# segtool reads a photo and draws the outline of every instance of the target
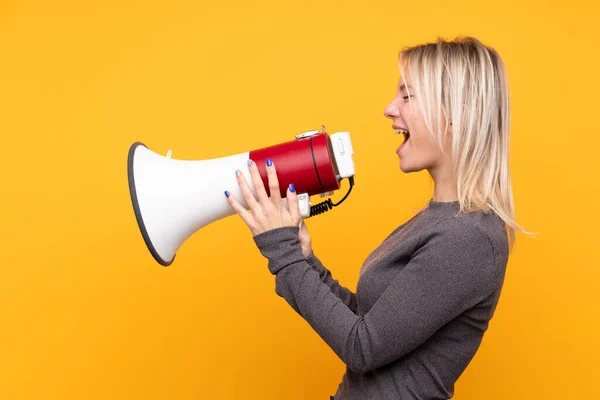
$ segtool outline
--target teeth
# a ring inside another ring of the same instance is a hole
[[[406,134],[408,133],[408,131],[401,129],[395,129],[396,133],[399,134],[401,133]]]

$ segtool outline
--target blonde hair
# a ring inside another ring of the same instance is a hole
[[[459,37],[452,41],[446,41],[440,38],[436,42],[403,48],[398,57],[402,80],[410,77],[410,83],[426,125],[435,134],[442,150],[446,134],[450,127],[453,172],[456,179],[460,211],[465,213],[482,210],[487,214],[492,209],[505,224],[509,240],[509,250],[514,244],[516,231],[531,235],[515,222],[512,186],[509,171],[509,152],[510,116],[508,86],[504,62],[496,50],[486,46],[474,37]],[[408,98],[412,108],[412,97]],[[408,95],[411,89],[407,87]]]

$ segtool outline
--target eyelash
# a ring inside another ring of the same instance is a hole
[[[412,95],[405,95],[407,96],[402,96],[402,97],[405,101],[409,99],[411,97],[415,97]]]

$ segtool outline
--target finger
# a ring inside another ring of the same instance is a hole
[[[298,225],[302,218],[301,219],[297,194],[295,188],[293,184],[289,184],[287,192],[287,201],[290,214],[295,224]]]
[[[228,191],[224,191],[225,195],[229,204],[231,205],[234,210],[251,229],[253,229],[254,223],[254,219],[251,213],[246,210],[237,200],[233,194]]]
[[[260,173],[256,164],[252,160],[248,160],[248,169],[250,173],[253,185],[258,197],[258,200],[263,207],[266,206],[269,199],[264,186]]]
[[[279,184],[275,166],[269,158],[266,162],[267,168],[267,173],[268,179],[271,198],[272,203],[279,209],[282,207],[282,201],[281,197]]]
[[[260,211],[260,206],[256,200],[248,185],[245,177],[243,173],[242,174],[240,170],[236,170],[236,178],[241,190],[243,196],[249,208],[254,212]]]
[[[305,222],[303,218],[300,222],[299,237],[301,242],[304,241],[310,241],[310,236],[308,232],[306,223]]]
[[[301,219],[299,226],[300,230],[300,231],[305,233],[308,234],[308,231],[307,226],[304,219],[305,218]]]

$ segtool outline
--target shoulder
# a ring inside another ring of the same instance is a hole
[[[476,211],[471,213],[461,213],[455,212],[441,216],[430,221],[429,225],[425,230],[422,240],[422,245],[425,241],[434,239],[441,240],[463,247],[469,250],[490,253],[492,256],[502,258],[506,257],[508,253],[508,242],[507,233],[503,221],[492,211],[485,213],[482,211]]]
[[[477,277],[490,284],[502,276],[506,266],[507,252],[507,240],[505,231],[499,218],[495,214],[478,211],[470,214],[455,213],[431,220],[423,233],[415,255],[420,254],[432,260],[437,264],[444,266],[448,273]]]
[[[488,234],[470,218],[464,218],[460,216],[451,216],[435,220],[424,230],[419,247],[421,247],[433,244],[442,251],[451,251],[459,252],[465,255],[472,252],[482,253],[493,257],[494,253],[494,249]]]

